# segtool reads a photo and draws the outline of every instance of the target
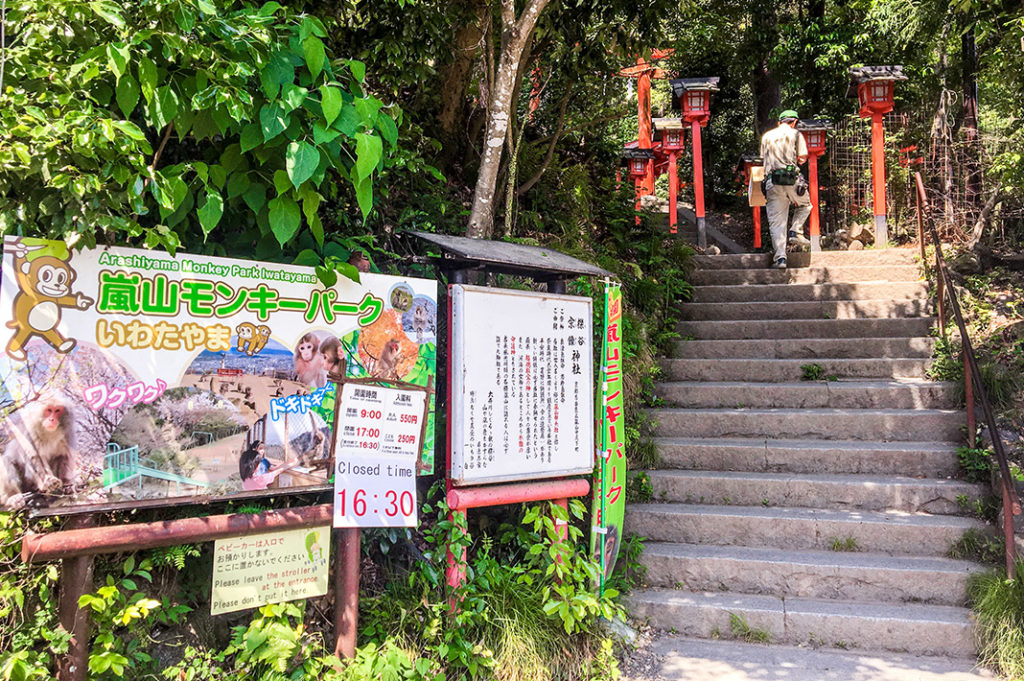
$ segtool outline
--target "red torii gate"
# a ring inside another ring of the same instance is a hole
[[[666,79],[671,75],[666,71],[656,66],[653,62],[664,59],[674,53],[674,49],[656,49],[651,52],[650,61],[638,56],[636,66],[624,68],[617,73],[618,76],[637,79],[637,93],[639,130],[636,148],[645,149],[652,149],[652,122],[650,102],[651,79]],[[654,161],[649,161],[643,179],[637,182],[638,196],[653,194],[655,178]]]

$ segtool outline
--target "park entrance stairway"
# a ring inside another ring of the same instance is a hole
[[[966,419],[956,402],[955,385],[925,379],[933,344],[927,291],[910,250],[792,254],[790,270],[769,270],[767,254],[699,256],[692,301],[682,305],[681,339],[672,358],[664,360],[664,378],[657,390],[665,406],[653,410],[661,467],[649,472],[654,500],[627,506],[626,531],[648,538],[643,556],[649,587],[629,596],[630,614],[654,627],[695,639],[752,638],[793,645],[892,652],[971,659],[975,653],[969,610],[965,606],[965,583],[981,566],[945,556],[967,530],[987,531],[983,522],[962,514],[963,502],[981,497],[984,488],[956,479],[956,451]]]

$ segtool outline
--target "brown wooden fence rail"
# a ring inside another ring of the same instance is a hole
[[[975,445],[976,428],[975,403],[981,407],[1000,471],[1004,517],[1003,522],[1006,551],[1006,566],[1008,578],[1016,578],[1014,530],[1013,516],[1021,513],[1020,501],[1016,492],[1004,446],[999,435],[992,407],[987,395],[954,286],[943,254],[940,240],[929,210],[929,205],[920,173],[915,173],[916,197],[918,220],[918,235],[923,263],[925,261],[925,248],[926,236],[930,236],[935,246],[935,268],[940,335],[946,341],[945,304],[947,298],[960,333],[964,365],[965,394],[968,417],[968,439],[971,446]]]

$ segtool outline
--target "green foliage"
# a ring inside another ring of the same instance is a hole
[[[816,381],[825,379],[825,375],[823,367],[815,363],[804,365],[801,366],[801,380],[808,381]]]
[[[600,568],[594,560],[574,548],[582,538],[576,525],[555,525],[570,518],[561,507],[546,504],[525,509],[520,523],[500,525],[497,535],[481,535],[473,544],[461,523],[449,520],[446,507],[427,504],[423,512],[435,517],[424,524],[426,548],[422,560],[415,561],[404,580],[390,579],[378,595],[363,596],[362,638],[372,640],[398,640],[422,652],[423,658],[433,661],[431,670],[444,670],[448,679],[486,678],[536,680],[567,677],[605,679],[615,660],[593,632],[597,617],[621,617],[621,609],[613,603],[614,589],[601,600],[591,592]],[[446,548],[451,543],[457,557],[464,547],[466,582],[454,591],[446,591],[444,571]],[[580,520],[583,508],[578,501],[570,507],[571,518]],[[569,542],[560,541],[559,528],[567,528]],[[448,598],[459,604],[456,612],[449,612]]]
[[[957,448],[957,455],[959,464],[964,473],[965,481],[979,483],[990,483],[994,452],[990,449],[984,448],[973,448],[962,446]]]
[[[155,622],[165,625],[178,624],[190,608],[183,605],[172,604],[168,599],[155,600],[139,589],[139,584],[152,582],[151,561],[143,560],[136,566],[135,556],[130,556],[122,566],[122,575],[107,574],[105,585],[99,588],[96,593],[83,595],[79,600],[79,607],[89,609],[94,630],[92,648],[89,655],[89,669],[95,679],[120,678],[135,678],[151,668],[154,660],[148,652],[149,632]]]
[[[647,472],[642,471],[630,471],[627,473],[626,494],[627,502],[647,502],[653,500],[653,487]]]
[[[983,664],[993,667],[1008,679],[1024,679],[1024,560],[1018,560],[1016,564],[1017,579],[1008,580],[1005,568],[971,577],[968,584],[968,594],[977,619],[975,625],[980,644],[979,656]]]
[[[150,0],[128,3],[67,1],[10,7],[7,18],[19,39],[5,49],[7,75],[0,96],[0,128],[7,143],[0,145],[0,227],[4,232],[59,237],[85,244],[129,240],[147,245],[220,254],[243,253],[263,258],[306,251],[324,257],[331,255],[318,209],[325,199],[338,197],[337,179],[348,180],[364,218],[373,205],[373,178],[387,163],[397,141],[396,115],[364,90],[362,64],[327,57],[325,25],[315,17],[297,14],[272,1],[259,7],[239,0]],[[348,263],[333,262],[344,276],[358,276]]]
[[[965,531],[963,535],[953,544],[947,552],[949,558],[970,560],[982,563],[997,565],[1005,561],[1005,540],[999,536],[972,528]]]
[[[749,643],[771,643],[772,639],[771,633],[768,630],[752,628],[743,616],[735,613],[730,612],[730,629],[734,637]]]
[[[13,680],[50,679],[55,658],[68,650],[70,636],[58,627],[56,610],[58,569],[56,565],[25,564],[21,559],[21,539],[26,529],[24,517],[11,513],[0,513],[0,679]]]
[[[605,585],[610,586],[623,593],[627,592],[644,584],[647,574],[647,568],[640,560],[644,547],[644,539],[636,535],[626,535],[621,546],[619,557],[616,562],[613,574]]]
[[[830,550],[838,552],[857,552],[861,550],[861,548],[856,538],[852,536],[848,536],[844,538],[840,537],[832,537],[829,541],[829,546]]]

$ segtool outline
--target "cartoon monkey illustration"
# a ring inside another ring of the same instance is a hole
[[[251,356],[260,352],[270,339],[271,330],[268,326],[262,325],[258,327],[248,322],[245,322],[236,327],[237,339],[237,351]]]
[[[250,347],[250,354],[257,354],[266,346],[270,339],[271,333],[270,326],[262,325],[256,329],[256,335],[252,344]]]
[[[70,257],[65,244],[33,240],[18,239],[8,247],[14,256],[14,272],[20,289],[13,299],[13,319],[7,323],[7,327],[16,330],[6,347],[7,355],[17,361],[24,361],[26,357],[24,347],[34,335],[42,338],[61,354],[68,354],[77,344],[77,340],[65,338],[57,329],[62,317],[61,308],[87,309],[95,301],[79,292],[72,296],[71,285],[77,275],[67,262]]]

